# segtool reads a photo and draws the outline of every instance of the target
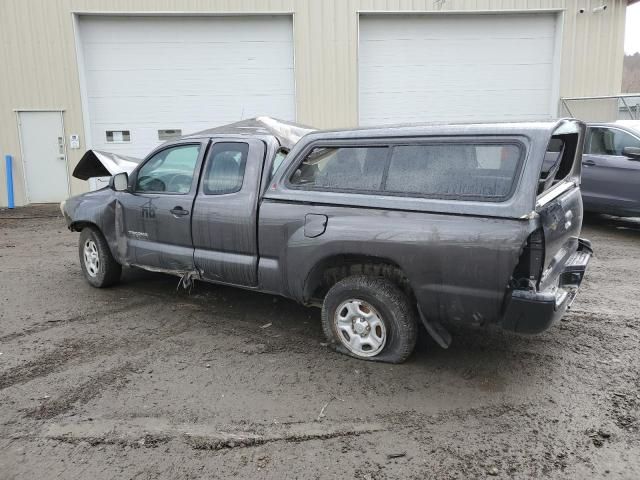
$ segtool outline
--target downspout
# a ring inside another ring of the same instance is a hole
[[[14,197],[13,178],[12,167],[13,159],[11,155],[6,155],[5,158],[6,175],[6,179],[8,202],[8,208],[11,209],[15,208]]]

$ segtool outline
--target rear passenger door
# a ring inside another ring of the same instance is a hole
[[[265,144],[259,139],[217,139],[210,147],[202,172],[198,194],[193,208],[192,227],[195,266],[206,280],[251,287],[257,285],[257,262],[258,256],[257,233],[257,201],[266,148]]]

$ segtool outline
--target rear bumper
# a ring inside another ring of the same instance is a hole
[[[556,321],[561,318],[572,303],[576,296],[588,264],[593,252],[589,240],[580,239],[577,251],[568,259],[562,272],[559,276],[557,285],[552,288],[540,292],[531,290],[513,290],[507,304],[501,324],[504,329],[522,333],[539,333],[547,329]]]

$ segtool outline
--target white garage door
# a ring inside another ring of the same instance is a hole
[[[143,156],[156,146],[179,130],[185,134],[259,115],[268,115],[287,120],[295,120],[292,20],[290,16],[162,17],[80,16],[79,26],[88,118],[93,148],[137,156]]]
[[[539,119],[555,117],[557,108],[556,16],[552,14],[486,15],[364,15],[360,17],[359,36],[359,116],[362,125],[408,122]]]

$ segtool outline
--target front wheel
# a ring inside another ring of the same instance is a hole
[[[99,230],[93,227],[85,227],[80,234],[79,247],[79,253],[80,261],[84,275],[88,282],[93,286],[99,288],[111,286],[119,281],[122,269],[121,265],[117,263],[113,257],[105,239]]]
[[[415,308],[404,293],[392,282],[383,278],[364,276],[352,276],[337,282],[329,291],[324,300],[322,310],[322,326],[329,343],[338,351],[361,359],[394,363],[404,362],[412,352],[415,346],[417,335],[417,325]]]

